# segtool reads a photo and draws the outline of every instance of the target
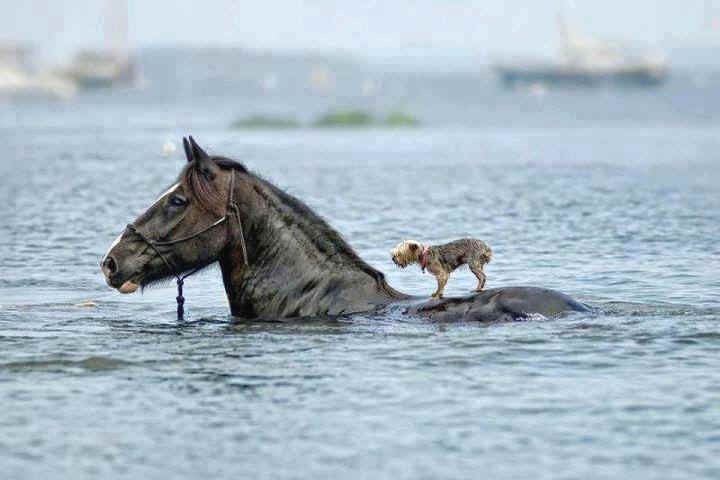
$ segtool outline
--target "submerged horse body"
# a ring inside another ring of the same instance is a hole
[[[246,169],[242,164],[224,157],[210,156],[191,138],[183,140],[187,161],[175,184],[164,193],[119,236],[102,260],[102,269],[108,285],[126,294],[169,277],[181,278],[215,262],[219,263],[232,315],[237,317],[275,319],[349,314],[376,310],[398,302],[409,303],[409,313],[440,318],[496,319],[503,315],[512,317],[536,313],[553,315],[562,311],[583,309],[582,305],[559,292],[529,287],[514,287],[490,290],[477,295],[415,305],[417,301],[387,285],[384,274],[363,261],[330,225],[302,202]]]

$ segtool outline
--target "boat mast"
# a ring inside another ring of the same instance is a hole
[[[128,20],[128,4],[127,0],[105,0],[104,31],[106,46],[117,60],[123,63],[129,61]]]

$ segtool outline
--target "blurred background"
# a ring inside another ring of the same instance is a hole
[[[705,123],[714,121],[719,96],[713,94],[720,79],[720,57],[714,53],[720,42],[720,2],[701,0],[682,2],[635,1],[483,1],[311,2],[274,0],[251,5],[231,0],[213,0],[200,5],[189,0],[146,2],[121,0],[4,2],[0,33],[0,97],[4,105],[0,125],[77,125],[114,128],[122,125],[200,127],[276,128],[330,122],[442,125],[601,125],[629,122],[649,124]],[[328,113],[356,114],[351,118],[323,118]]]

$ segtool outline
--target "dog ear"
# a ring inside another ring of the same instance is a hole
[[[419,248],[417,244],[415,243],[410,243],[408,247],[411,252],[414,252]]]

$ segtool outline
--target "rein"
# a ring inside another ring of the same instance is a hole
[[[191,270],[184,275],[180,275],[165,256],[163,255],[158,247],[169,246],[185,242],[193,239],[209,231],[222,223],[227,222],[229,233],[231,233],[229,219],[231,214],[235,216],[239,228],[240,238],[244,261],[245,265],[249,265],[248,260],[243,228],[238,205],[233,201],[235,176],[234,170],[231,170],[231,175],[228,198],[225,215],[210,225],[190,235],[172,240],[162,241],[152,240],[144,234],[133,224],[128,224],[126,228],[138,236],[148,245],[149,245],[165,264],[170,272],[176,279],[178,294],[176,298],[177,304],[177,317],[178,321],[183,321],[184,313],[184,308],[183,285],[186,278],[200,270],[200,267]]]

